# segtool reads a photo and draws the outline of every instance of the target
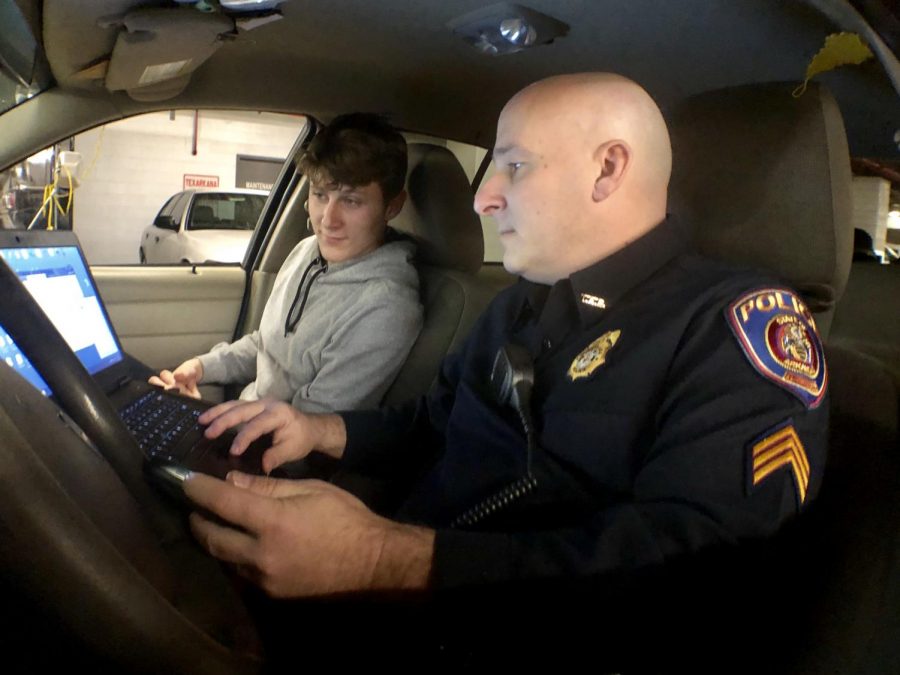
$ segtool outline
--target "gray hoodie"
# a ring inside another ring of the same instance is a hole
[[[324,267],[316,260],[319,254],[315,236],[302,240],[288,256],[278,274],[263,313],[259,329],[232,343],[218,343],[210,352],[199,357],[203,367],[203,382],[248,383],[239,398],[247,400],[269,397],[291,402],[295,408],[312,413],[375,407],[392,382],[422,327],[423,312],[419,297],[417,272],[411,263],[416,245],[407,240],[389,241],[365,256]],[[290,320],[299,319],[286,336],[287,315],[296,296],[297,300]]]

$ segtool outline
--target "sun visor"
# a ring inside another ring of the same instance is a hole
[[[232,19],[220,13],[202,13],[192,9],[174,8],[149,8],[132,12],[110,23],[122,26],[110,59],[104,86],[111,91],[126,90],[134,99],[144,101],[163,100],[176,96],[186,87],[192,73],[218,49],[225,35],[234,34],[235,27]]]

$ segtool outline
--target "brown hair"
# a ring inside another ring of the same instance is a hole
[[[298,163],[301,171],[306,174],[311,182],[320,183],[329,182],[356,188],[376,181],[380,187],[385,202],[389,201],[403,190],[407,166],[407,153],[406,142],[402,135],[380,115],[368,113],[351,113],[338,116],[312,139],[305,153]]]

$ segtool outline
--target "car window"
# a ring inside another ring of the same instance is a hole
[[[181,194],[176,194],[171,197],[165,204],[160,211],[158,215],[163,217],[168,216],[172,216],[175,205],[178,201],[180,197],[184,196]]]
[[[48,148],[0,175],[0,227],[73,229],[90,264],[135,264],[143,260],[154,264],[219,262],[240,263],[272,183],[306,121],[303,116],[249,111],[179,110],[143,114],[91,129]],[[227,246],[180,241],[185,232],[177,230],[192,191],[238,193],[252,186],[251,194],[217,198],[203,197],[205,207],[212,208],[212,217],[203,223],[210,228],[245,232],[244,239],[229,241]],[[144,237],[158,215],[172,215],[175,228],[170,236]],[[252,170],[248,170],[248,158],[252,158]],[[145,250],[149,245],[159,250]]]
[[[265,203],[265,194],[258,194],[201,193],[195,196],[187,226],[187,230],[253,230],[255,226]]]
[[[190,193],[182,192],[175,196],[170,213],[165,215],[171,215],[173,222],[176,227],[180,226],[187,207],[188,202],[190,198]]]

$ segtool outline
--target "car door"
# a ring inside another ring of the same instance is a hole
[[[186,359],[205,352],[216,343],[231,340],[238,320],[246,281],[245,271],[238,265],[222,266],[168,266],[93,266],[92,270],[108,312],[125,351],[154,370],[174,367]],[[207,397],[218,398],[213,389],[204,392]]]
[[[169,198],[165,203],[150,225],[144,231],[140,245],[139,258],[141,262],[156,263],[160,262],[160,243],[169,236],[172,230],[173,212],[175,206],[183,195],[179,193]]]

